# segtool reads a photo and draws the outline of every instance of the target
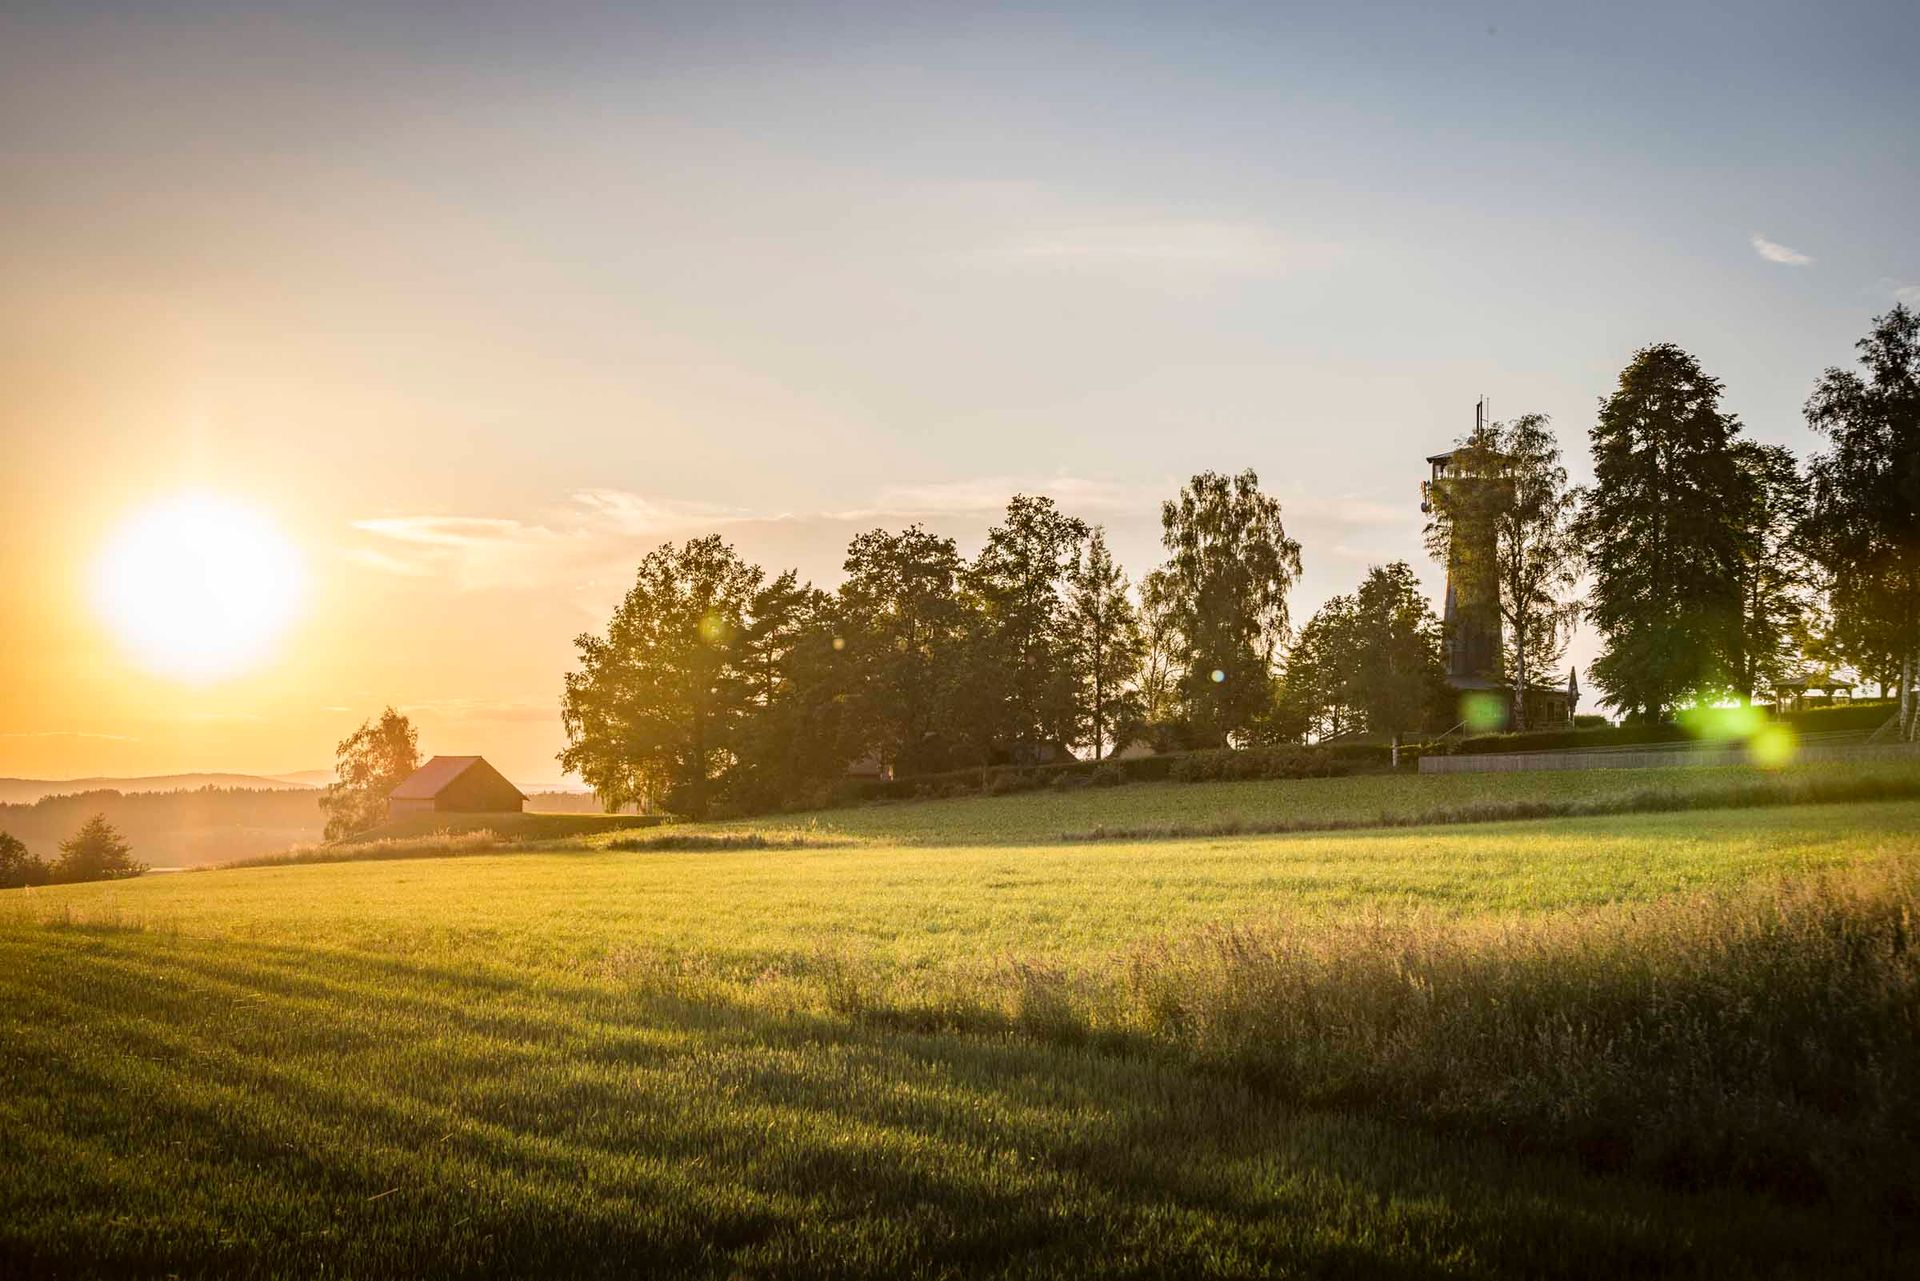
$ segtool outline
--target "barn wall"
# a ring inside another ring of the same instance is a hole
[[[494,772],[477,764],[447,785],[434,800],[433,809],[442,812],[473,813],[520,812],[524,806],[518,791]]]

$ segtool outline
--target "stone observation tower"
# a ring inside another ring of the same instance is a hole
[[[1453,526],[1446,560],[1447,574],[1444,615],[1447,678],[1450,685],[1462,691],[1501,688],[1502,630],[1495,565],[1497,534],[1494,521],[1505,479],[1499,476],[1467,473],[1454,460],[1466,451],[1457,449],[1427,457],[1432,477],[1422,485],[1422,511],[1431,513],[1436,495],[1445,492]],[[1485,398],[1476,404],[1476,433],[1487,425]]]

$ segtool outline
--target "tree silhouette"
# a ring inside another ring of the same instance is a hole
[[[387,797],[397,786],[420,767],[417,734],[409,719],[388,706],[377,719],[370,719],[336,746],[335,778],[324,791],[318,804],[328,817],[323,832],[324,840],[335,841],[369,830],[385,821]]]
[[[1913,689],[1920,680],[1920,315],[1898,304],[1856,345],[1867,376],[1833,367],[1826,371],[1805,407],[1808,425],[1828,438],[1832,447],[1812,461],[1810,513],[1806,526],[1809,545],[1827,576],[1835,632],[1842,648],[1852,653],[1891,656],[1900,674],[1899,724],[1903,738],[1914,739],[1920,720]]]
[[[1249,469],[1232,478],[1209,471],[1194,476],[1178,497],[1162,504],[1163,545],[1170,555],[1155,584],[1171,614],[1181,645],[1180,693],[1186,718],[1199,740],[1222,746],[1250,728],[1271,706],[1274,665],[1290,628],[1286,597],[1301,572],[1300,546],[1285,533],[1279,501],[1261,491],[1256,473]]]
[[[1641,349],[1623,371],[1591,434],[1595,481],[1574,527],[1595,577],[1587,614],[1603,636],[1603,651],[1591,669],[1609,704],[1637,717],[1658,720],[1686,700],[1713,697],[1732,689],[1741,622],[1742,536],[1738,518],[1748,507],[1748,480],[1737,457],[1738,419],[1720,408],[1721,383],[1704,372],[1693,357],[1670,343]]]
[[[1116,727],[1139,721],[1142,701],[1132,685],[1139,672],[1145,648],[1139,615],[1129,596],[1126,577],[1110,556],[1103,529],[1093,529],[1080,561],[1073,568],[1064,625],[1075,693],[1076,721],[1082,732],[1074,738],[1091,746],[1096,762],[1104,757],[1109,740],[1117,742]]]
[[[131,859],[131,848],[104,816],[96,815],[86,821],[74,835],[59,846],[60,856],[51,866],[51,879],[58,883],[72,883],[137,877],[148,870],[146,865]]]
[[[0,888],[14,888],[46,884],[50,875],[50,869],[44,861],[31,854],[25,844],[8,832],[0,831]]]

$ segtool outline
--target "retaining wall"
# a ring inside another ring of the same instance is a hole
[[[1454,755],[1422,755],[1418,766],[1421,773],[1485,772],[1721,766],[1753,763],[1745,746],[1722,746]],[[1920,742],[1871,745],[1801,745],[1790,758],[1796,762],[1890,759],[1902,757],[1920,758]]]

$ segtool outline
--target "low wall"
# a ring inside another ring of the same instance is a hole
[[[1418,766],[1421,773],[1445,773],[1723,766],[1753,763],[1745,746],[1720,746],[1456,755],[1422,755]],[[1790,758],[1795,762],[1866,760],[1906,757],[1920,758],[1920,742],[1873,745],[1831,745],[1809,744],[1800,746]]]

